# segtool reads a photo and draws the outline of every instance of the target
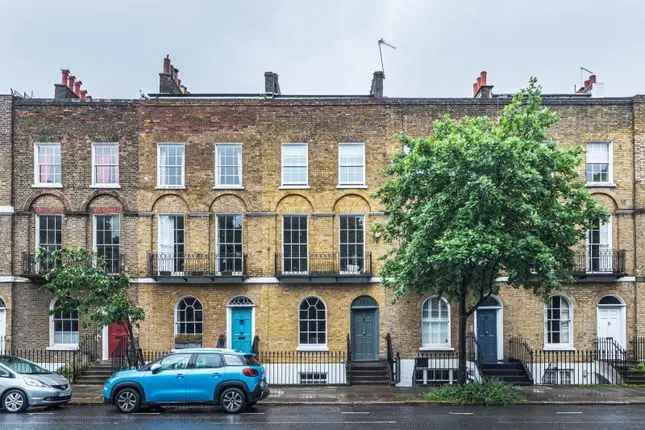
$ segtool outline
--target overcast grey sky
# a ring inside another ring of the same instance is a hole
[[[625,0],[604,1],[552,0],[531,1],[387,0],[343,1],[207,1],[177,0],[173,2],[125,0],[89,1],[0,0],[0,52],[3,60],[0,69],[0,94],[12,88],[33,93],[37,97],[53,97],[53,83],[58,81],[60,68],[70,68],[95,98],[134,98],[142,91],[156,92],[164,54],[169,52],[190,92],[263,92],[263,72],[270,70],[279,73],[282,93],[368,94],[372,72],[379,68],[377,42],[381,36],[398,47],[395,52],[385,48],[385,96],[416,97],[470,97],[473,79],[483,69],[487,70],[495,92],[511,92],[524,85],[532,74],[538,77],[547,92],[571,92],[574,84],[580,80],[580,65],[597,72],[604,96],[627,96],[645,93],[645,2]]]

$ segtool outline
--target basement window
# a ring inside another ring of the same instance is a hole
[[[300,384],[307,385],[322,385],[327,384],[327,372],[300,372]]]

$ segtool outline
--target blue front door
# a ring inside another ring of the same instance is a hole
[[[231,313],[232,324],[231,331],[231,345],[233,349],[241,352],[250,353],[252,348],[252,307],[233,307]]]
[[[477,341],[479,349],[478,352],[480,362],[493,362],[497,361],[497,315],[498,309],[477,309]]]

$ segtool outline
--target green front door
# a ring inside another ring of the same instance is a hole
[[[352,309],[351,314],[351,332],[352,354],[352,360],[360,361],[361,360],[376,360],[378,357],[378,309]]]

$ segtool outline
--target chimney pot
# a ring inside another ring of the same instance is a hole
[[[474,82],[473,85],[473,96],[476,96],[478,92],[479,88],[477,82]]]
[[[81,87],[82,85],[82,80],[81,82],[80,80],[75,82],[73,90],[76,95],[79,96],[80,96]]]
[[[163,61],[163,73],[169,74],[171,69],[171,62],[169,54],[167,54]]]
[[[487,73],[486,71],[481,71],[480,74],[481,81],[481,85],[486,85]]]
[[[593,74],[589,76],[589,79],[590,83],[595,84],[596,82],[596,76],[597,75]]]
[[[68,82],[68,78],[70,73],[70,70],[68,69],[62,69],[61,72],[61,84],[67,86]]]
[[[74,86],[74,83],[76,79],[77,78],[73,75],[72,75],[68,77],[68,81],[67,86],[71,89],[69,90],[73,90]]]

